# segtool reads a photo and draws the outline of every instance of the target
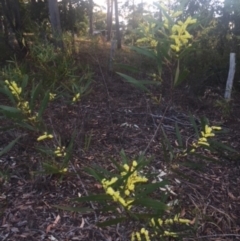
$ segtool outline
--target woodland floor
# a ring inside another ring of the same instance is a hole
[[[120,225],[106,228],[97,228],[95,220],[104,221],[109,216],[99,213],[82,215],[57,209],[53,205],[70,206],[72,198],[89,193],[100,193],[101,189],[96,181],[84,172],[83,168],[97,164],[110,170],[114,170],[110,158],[120,159],[119,154],[122,148],[129,157],[134,157],[149,146],[146,152],[146,157],[153,157],[151,169],[156,170],[164,168],[165,162],[161,147],[162,134],[158,132],[152,142],[150,142],[160,121],[162,126],[174,144],[176,138],[174,133],[175,121],[179,126],[183,137],[187,140],[194,135],[194,131],[189,124],[188,113],[191,112],[197,119],[203,116],[208,117],[212,125],[221,125],[227,133],[220,135],[219,140],[226,142],[237,150],[240,150],[240,104],[239,93],[235,93],[231,115],[227,118],[222,118],[219,108],[213,107],[211,97],[202,101],[196,101],[189,97],[181,90],[175,92],[171,106],[167,95],[163,96],[161,104],[157,105],[146,95],[125,83],[115,75],[103,77],[100,70],[94,77],[93,89],[91,93],[83,98],[79,105],[65,106],[56,101],[51,104],[46,113],[46,119],[49,125],[53,126],[55,132],[61,134],[63,142],[68,140],[73,130],[78,130],[74,147],[74,153],[69,168],[69,173],[60,180],[58,176],[35,173],[42,169],[43,158],[33,149],[37,144],[36,137],[26,133],[20,143],[16,145],[12,151],[0,158],[0,171],[7,174],[8,179],[0,178],[0,241],[63,240],[106,241],[128,241],[128,236],[133,230],[133,226],[124,227]],[[218,162],[203,161],[201,171],[179,165],[178,172],[184,175],[170,174],[169,178],[175,194],[170,194],[170,200],[178,199],[180,203],[180,212],[184,214],[184,218],[198,218],[197,235],[184,238],[185,241],[202,240],[200,241],[240,240],[240,159],[236,156],[225,158],[218,156]],[[14,134],[1,133],[0,147],[3,147],[13,139],[14,135],[24,134],[17,130]],[[78,205],[82,207],[91,207],[88,203]],[[91,139],[88,147],[86,141],[90,135]],[[176,176],[181,183],[174,182]]]

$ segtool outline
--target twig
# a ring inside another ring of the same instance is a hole
[[[5,237],[3,237],[2,241],[8,240],[6,239],[8,238],[10,234],[8,232],[8,235],[7,233]]]
[[[176,122],[181,125],[188,126],[192,126],[192,124],[184,123],[180,121],[177,117],[172,118],[166,117],[163,115],[157,115],[146,113],[129,113],[127,114],[136,115],[150,115],[153,119],[156,118],[163,118],[170,121],[175,122]]]
[[[89,194],[85,187],[85,185],[83,183],[81,178],[77,172],[73,164],[72,163],[71,161],[70,164],[71,162],[71,166],[73,170],[76,174],[78,178],[80,181],[82,187],[86,195],[89,196]],[[95,218],[95,222],[97,222],[98,218],[97,217],[96,211],[95,213],[96,208],[93,204],[91,200],[90,203],[90,204],[93,210]]]
[[[217,234],[213,235],[208,235],[204,236],[196,237],[196,239],[211,238],[222,237],[240,237],[240,235],[236,234]]]
[[[156,130],[155,130],[154,134],[149,142],[147,146],[143,152],[144,155],[150,147],[150,146],[156,137],[157,134],[160,128],[160,126],[161,126],[164,119],[164,117],[169,107],[169,105],[168,105],[165,110],[162,116],[161,115],[161,119],[158,125]]]
[[[108,88],[106,83],[106,79],[105,78],[101,67],[98,59],[97,58],[97,62],[99,66],[99,67],[102,77],[104,85],[107,95],[107,101],[108,109],[111,121],[111,126],[113,130],[113,121],[110,105],[110,97]]]

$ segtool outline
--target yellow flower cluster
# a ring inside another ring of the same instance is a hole
[[[120,203],[122,206],[127,208],[128,209],[132,208],[131,207],[131,205],[130,204],[135,200],[131,199],[126,200],[121,196],[119,191],[115,191],[112,187],[108,187],[105,191],[106,191],[106,193],[110,195],[111,197],[112,195],[113,200],[116,202]]]
[[[197,23],[196,22],[197,20],[190,17],[188,17],[185,22],[179,21],[178,20],[177,24],[173,25],[172,30],[172,35],[169,37],[174,40],[175,43],[169,46],[175,51],[178,52],[182,49],[183,46],[187,45],[189,41],[192,37],[187,30],[187,27],[191,24]]]
[[[15,81],[11,81],[5,80],[5,83],[11,92],[18,102],[17,107],[24,115],[28,115],[28,118],[29,121],[36,122],[37,116],[37,114],[32,116],[30,116],[29,115],[31,115],[31,111],[29,106],[29,102],[24,100],[21,96],[20,96],[22,92],[22,88],[20,87],[18,87],[17,83]]]
[[[126,196],[128,196],[133,192],[135,188],[135,184],[137,183],[141,183],[149,181],[148,180],[148,179],[144,177],[138,175],[137,171],[136,170],[128,177],[126,185],[125,184],[125,190],[124,192]],[[126,170],[122,172],[121,171],[121,176],[126,176],[131,170],[133,167],[133,171],[136,168],[137,164],[138,163],[134,160],[132,163],[132,167],[129,167],[129,165],[125,164],[124,163],[123,168]],[[124,188],[124,187],[120,187],[123,188]]]
[[[63,147],[57,147],[55,151],[54,150],[54,154],[58,157],[62,157],[66,156],[65,147],[66,146],[61,146]]]
[[[44,132],[44,134],[38,137],[37,140],[37,141],[41,141],[47,139],[52,139],[53,137],[53,135],[51,134],[46,133],[48,132]]]
[[[179,215],[176,215],[173,219],[169,219],[163,220],[161,218],[157,219],[152,218],[149,224],[150,227],[154,227],[166,225],[171,225],[175,223],[185,224],[187,225],[191,223],[191,220],[187,219],[183,219],[179,218]],[[141,241],[143,236],[144,236],[144,240],[148,241],[152,240],[150,238],[149,231],[144,228],[142,228],[140,232],[133,232],[131,235],[131,241]],[[175,237],[176,237],[179,235],[175,232],[171,232],[167,230],[165,230],[162,236]],[[159,234],[155,230],[155,234],[151,234],[151,237],[155,237]]]
[[[18,87],[18,86],[15,81],[8,82],[10,81],[6,80],[5,79],[5,83],[8,87],[12,93],[16,98],[17,99],[19,100],[20,99],[20,95],[22,91],[22,88]]]
[[[117,177],[113,177],[111,180],[103,179],[101,182],[106,193],[112,196],[113,200],[116,202],[120,203],[122,206],[128,208],[126,209],[131,209],[131,205],[130,205],[134,200],[133,198],[129,198],[130,194],[134,192],[136,183],[145,182],[149,181],[148,180],[147,178],[139,176],[136,170],[137,162],[133,160],[131,168],[128,164],[124,164],[123,167],[125,171],[121,172],[121,176],[123,177],[127,175],[128,175],[125,185],[119,187],[119,190],[115,190],[111,187],[118,179]],[[129,172],[130,172],[132,171],[132,172],[129,176]]]
[[[214,137],[215,135],[215,133],[213,133],[213,130],[221,130],[221,127],[213,126],[211,127],[207,125],[205,125],[204,131],[201,131],[201,136],[198,140],[197,142],[193,143],[193,146],[195,149],[202,145],[205,146],[209,146],[208,139],[210,137]]]
[[[131,241],[140,241],[142,240],[141,236],[143,236],[145,239],[145,241],[151,241],[149,234],[149,231],[144,228],[143,228],[139,231],[141,232],[133,232],[131,235]]]
[[[210,146],[209,141],[208,143],[208,138],[210,138],[215,136],[215,133],[212,132],[215,130],[220,130],[223,128],[216,126],[211,126],[205,125],[205,127],[203,131],[201,131],[201,137],[195,142],[193,142],[192,147],[193,148],[189,151],[192,153],[196,151],[196,149],[200,147],[201,146]],[[180,157],[187,156],[187,150],[184,150],[183,153],[179,154]]]
[[[27,101],[21,100],[17,105],[18,109],[21,110],[22,113],[25,114],[31,114],[31,111],[29,107],[29,102]]]
[[[30,117],[28,117],[28,120],[32,122],[37,122],[38,113],[36,113],[36,114]]]
[[[160,219],[160,218],[156,220],[153,217],[151,220],[150,226],[151,226],[155,227],[156,225],[156,221],[159,226],[167,225],[171,225],[175,223],[188,224],[191,222],[190,220],[186,219],[179,218],[179,215],[175,215],[175,216],[172,220],[171,218],[169,219],[164,220]]]

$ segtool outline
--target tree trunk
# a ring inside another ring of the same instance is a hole
[[[65,27],[64,25],[61,26],[63,31],[67,31],[66,30],[68,27],[66,23],[68,22],[68,15],[67,17],[68,13],[67,15],[68,10],[67,8],[68,0],[62,0],[62,23],[65,23]]]
[[[16,40],[21,52],[21,54],[26,55],[27,51],[28,53],[28,48],[23,43],[23,28],[22,19],[20,13],[20,4],[18,0],[11,0],[13,1],[7,0],[0,0],[0,4],[1,3],[4,15],[10,26],[10,27],[15,35]]]
[[[60,47],[62,50],[63,48],[62,33],[60,21],[60,17],[59,12],[57,0],[48,0],[48,4],[50,20],[52,29],[53,35],[55,42],[56,47]]]
[[[70,21],[70,25],[72,26],[70,26],[72,38],[72,52],[75,53],[75,42],[74,31],[75,17],[75,13],[74,13],[71,0],[68,0],[69,5]]]
[[[93,35],[93,8],[94,6],[93,7],[93,3],[94,5],[93,0],[89,0],[89,34],[92,35]]]
[[[120,49],[121,49],[121,36],[119,22],[118,6],[118,2],[119,1],[115,0],[115,14],[116,28],[116,32],[117,44],[117,48]]]
[[[112,24],[113,8],[113,0],[107,0],[107,41],[108,43],[111,39]]]

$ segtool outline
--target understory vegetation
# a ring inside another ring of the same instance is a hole
[[[0,217],[1,223],[0,240],[122,240],[126,241],[191,240],[238,240],[240,227],[239,190],[239,147],[240,133],[238,129],[240,115],[239,106],[239,68],[236,69],[231,100],[225,100],[224,93],[229,67],[229,54],[235,52],[238,66],[240,41],[239,28],[240,16],[235,7],[240,7],[237,1],[225,1],[221,4],[216,1],[210,5],[203,1],[174,1],[169,7],[162,0],[154,4],[154,11],[146,11],[144,3],[133,6],[127,0],[119,11],[127,20],[126,26],[119,25],[116,14],[113,28],[116,40],[107,41],[107,34],[94,35],[93,30],[109,29],[108,22],[101,20],[111,18],[102,11],[94,11],[93,1],[61,1],[58,5],[60,29],[48,20],[47,1],[21,1],[13,0],[12,5],[24,16],[20,30],[14,23],[18,20],[14,13],[5,1],[0,1],[3,27],[0,37],[3,41],[1,45],[0,100]],[[117,37],[122,28],[121,46]]]

